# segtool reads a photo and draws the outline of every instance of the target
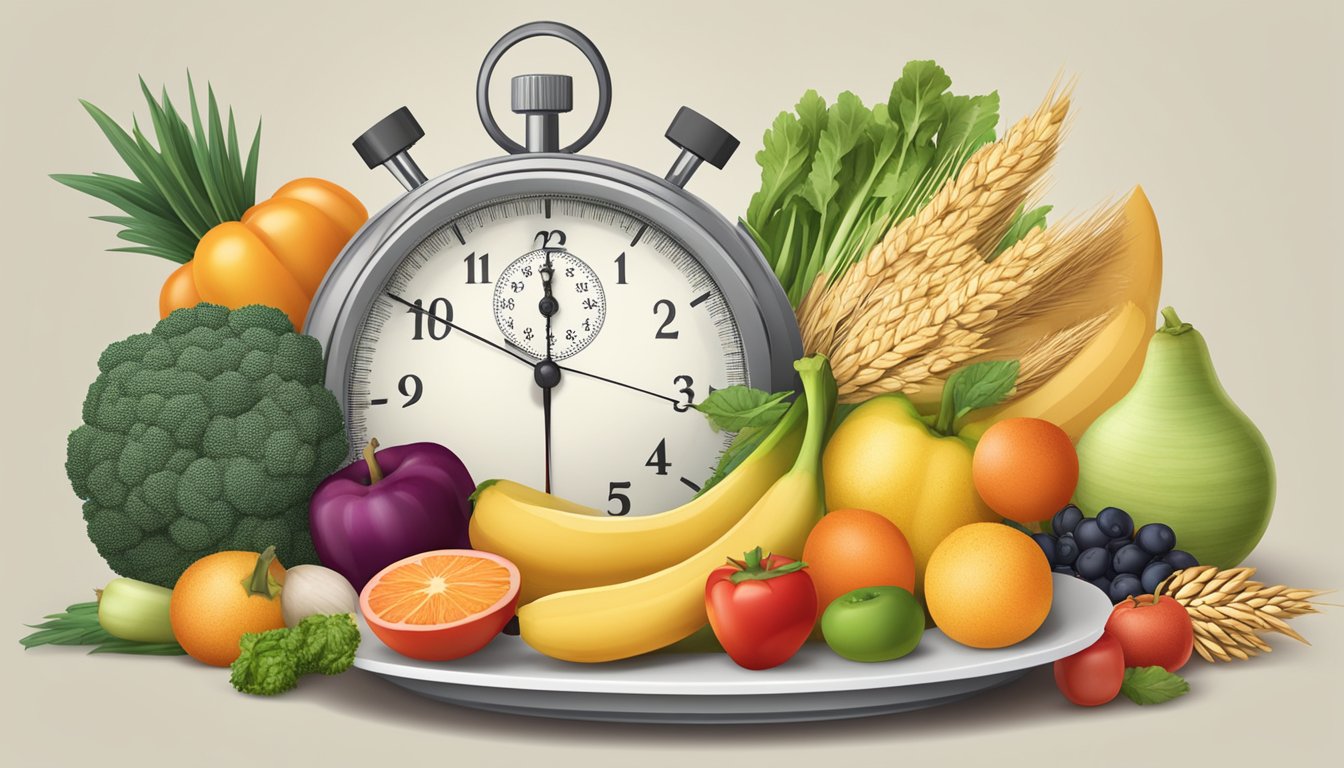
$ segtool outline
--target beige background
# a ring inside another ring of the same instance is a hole
[[[2,277],[5,517],[0,598],[0,753],[8,765],[224,765],[251,758],[269,765],[431,760],[452,763],[662,764],[755,759],[792,764],[870,760],[882,765],[987,758],[1004,765],[1059,760],[1095,765],[1197,759],[1230,766],[1282,758],[1303,766],[1323,763],[1338,740],[1344,609],[1296,622],[1314,648],[1276,639],[1273,655],[1231,668],[1191,663],[1192,695],[1153,712],[1119,701],[1099,711],[1072,708],[1056,693],[1047,670],[970,702],[920,713],[840,723],[721,729],[580,724],[489,715],[423,701],[362,673],[312,681],[278,700],[256,700],[232,692],[225,672],[174,659],[89,656],[67,649],[20,650],[21,624],[80,599],[111,576],[89,543],[63,472],[64,444],[103,346],[153,324],[158,286],[171,265],[149,257],[102,252],[115,244],[113,227],[84,218],[110,210],[44,178],[50,172],[119,171],[119,162],[75,101],[87,97],[121,120],[144,113],[134,76],[183,96],[186,68],[238,108],[244,126],[265,115],[259,191],[264,195],[290,177],[318,174],[346,185],[375,209],[400,191],[386,174],[366,172],[348,143],[391,109],[409,104],[429,134],[414,154],[431,176],[498,151],[479,128],[472,100],[478,60],[498,36],[522,21],[551,17],[577,25],[597,42],[615,74],[615,111],[590,151],[662,173],[675,154],[661,134],[678,105],[690,104],[744,138],[744,147],[726,171],[703,170],[691,187],[733,217],[742,211],[759,178],[751,157],[770,118],[808,87],[883,99],[906,59],[934,57],[948,69],[960,94],[998,88],[1010,119],[1029,111],[1059,72],[1078,76],[1076,119],[1055,171],[1050,203],[1076,211],[1143,183],[1159,214],[1167,256],[1164,298],[1206,334],[1228,391],[1263,428],[1278,460],[1280,487],[1274,524],[1251,560],[1266,579],[1306,586],[1342,587],[1341,442],[1339,267],[1341,31],[1338,3],[739,3],[684,0],[657,5],[560,2],[424,3],[20,3],[4,0],[0,25],[0,140],[4,149],[0,204],[6,231]],[[592,98],[583,60],[560,45],[538,42],[505,61],[500,80],[529,68],[575,72],[580,101],[571,132]]]

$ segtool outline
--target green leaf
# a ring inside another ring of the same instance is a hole
[[[1046,225],[1046,218],[1053,206],[1041,206],[1026,212],[1023,205],[1019,205],[1007,231],[996,247],[990,259],[991,261],[1022,239],[1033,230],[1039,228],[1043,229]]]
[[[946,93],[942,95],[946,121],[937,136],[937,150],[931,161],[936,165],[950,159],[959,167],[977,149],[994,140],[996,127],[999,117],[999,97],[997,92],[979,96],[962,96]]]
[[[787,391],[774,394],[740,385],[714,391],[702,402],[694,406],[697,410],[706,415],[714,431],[737,432],[749,427],[761,427],[777,423],[789,406],[784,400],[792,393]]]
[[[946,105],[940,97],[951,85],[951,80],[942,68],[931,61],[911,61],[906,64],[899,79],[893,84],[887,105],[890,118],[902,126],[907,144],[915,146],[931,145],[934,137],[946,116]]]
[[[1019,361],[989,361],[972,364],[959,369],[950,376],[945,384],[935,429],[946,436],[952,434],[954,423],[972,410],[998,404],[1010,393],[1015,385],[1020,368]]]
[[[738,432],[728,447],[722,454],[711,476],[703,484],[696,496],[702,495],[736,469],[766,438],[773,428],[773,424],[765,427],[747,427]]]
[[[754,228],[763,229],[770,223],[768,215],[804,175],[809,165],[811,149],[807,144],[806,132],[801,122],[788,112],[780,112],[771,128],[765,132],[762,149],[756,154],[756,161],[761,167],[761,189],[753,195],[748,207],[746,219]]]
[[[1130,667],[1125,670],[1121,693],[1139,705],[1161,704],[1186,694],[1190,690],[1188,682],[1178,675],[1167,671],[1161,666],[1150,666],[1146,667]]]

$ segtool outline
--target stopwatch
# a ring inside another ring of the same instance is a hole
[[[741,385],[772,391],[792,388],[801,343],[794,315],[780,285],[748,234],[684,187],[703,162],[723,169],[739,143],[729,132],[686,106],[677,111],[665,134],[680,152],[663,178],[619,162],[577,154],[599,133],[611,108],[611,73],[594,43],[574,28],[554,22],[534,22],[510,31],[489,50],[480,68],[475,99],[485,131],[508,153],[429,179],[408,153],[425,132],[406,106],[383,118],[353,143],[369,168],[387,168],[406,191],[368,220],[333,263],[310,306],[305,328],[324,345],[327,381],[343,409],[353,452],[375,437],[383,446],[428,440],[447,446],[460,456],[476,480],[507,478],[619,516],[656,513],[686,502],[701,489],[732,435],[716,432],[695,406],[716,390]],[[556,37],[577,47],[592,65],[598,88],[596,115],[574,143],[560,147],[559,117],[572,109],[573,79],[565,74],[526,74],[511,79],[511,110],[523,117],[524,142],[513,141],[496,122],[489,103],[490,79],[500,58],[515,44],[538,35]]]

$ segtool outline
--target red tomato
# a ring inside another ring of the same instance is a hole
[[[1136,598],[1132,597],[1116,605],[1106,625],[1106,631],[1116,637],[1122,646],[1126,667],[1161,666],[1169,672],[1174,672],[1184,666],[1191,656],[1194,641],[1192,624],[1185,608],[1170,596],[1156,597],[1149,595]]]
[[[803,564],[779,555],[764,556],[760,547],[745,555],[745,560],[715,569],[708,577],[705,594],[707,614],[714,634],[733,661],[744,668],[756,670],[771,668],[788,660],[799,650],[811,632],[817,616],[817,593],[809,575],[801,569]]]
[[[1102,636],[1091,646],[1076,654],[1054,662],[1054,674],[1057,687],[1070,702],[1081,706],[1096,706],[1107,703],[1116,697],[1122,686],[1125,669],[1124,655],[1120,642],[1104,631]]]

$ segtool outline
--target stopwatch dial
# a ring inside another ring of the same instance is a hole
[[[587,347],[597,336],[605,320],[606,302],[602,282],[592,268],[570,251],[545,248],[528,253],[512,262],[501,272],[494,289],[494,319],[499,330],[512,345],[537,359],[547,356],[546,331],[548,313],[542,303],[549,297],[551,343],[550,356],[555,360],[567,359]],[[546,272],[549,267],[549,281]]]
[[[643,515],[674,508],[693,497],[712,473],[732,435],[714,431],[695,407],[716,389],[749,384],[741,333],[726,295],[668,227],[637,216],[607,202],[578,196],[526,196],[497,200],[448,218],[403,257],[362,317],[344,380],[351,441],[358,446],[375,436],[383,446],[430,440],[454,450],[475,479],[506,478],[543,490],[549,463],[554,495],[615,515]],[[547,318],[539,305],[546,296],[541,270],[549,258],[551,269],[553,361],[545,363]],[[551,462],[544,452],[549,432]]]

